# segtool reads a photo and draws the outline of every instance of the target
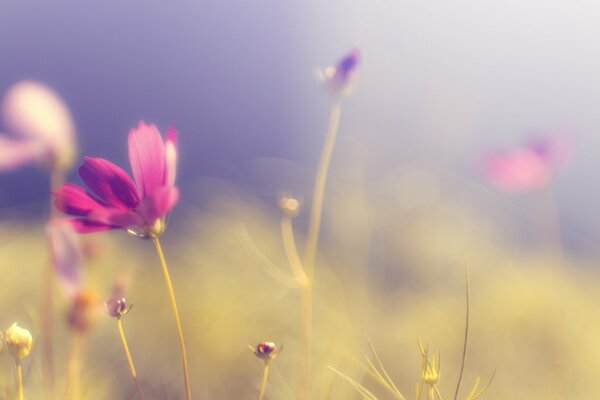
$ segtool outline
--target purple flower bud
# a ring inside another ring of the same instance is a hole
[[[129,312],[132,306],[128,305],[127,300],[124,298],[112,297],[105,302],[106,309],[109,315],[119,319]]]
[[[278,352],[276,345],[272,342],[260,342],[256,347],[254,352],[257,357],[261,359],[266,360],[274,359]]]
[[[351,92],[358,76],[358,67],[361,59],[360,52],[356,47],[350,51],[338,62],[336,66],[331,66],[320,72],[320,77],[326,86],[336,94],[341,95],[346,95]]]

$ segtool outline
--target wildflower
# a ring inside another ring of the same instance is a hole
[[[107,160],[100,158],[86,157],[83,164],[79,169],[79,174],[94,195],[90,194],[80,186],[67,183],[54,192],[56,206],[67,214],[76,217],[70,220],[75,230],[81,233],[92,232],[109,229],[125,229],[134,235],[146,238],[155,238],[160,236],[165,228],[165,217],[177,202],[179,195],[178,189],[174,186],[175,180],[177,155],[176,151],[177,131],[173,126],[167,130],[164,143],[156,125],[148,125],[141,121],[137,127],[129,132],[129,158],[135,183],[124,170]]]
[[[351,93],[358,77],[358,66],[360,62],[360,51],[356,48],[351,50],[338,62],[336,66],[331,66],[322,70],[318,70],[317,72],[319,80],[323,82],[325,86],[337,95],[347,95]]]
[[[573,144],[569,139],[561,136],[546,136],[537,138],[518,148],[502,152],[489,152],[483,155],[481,163],[482,171],[487,180],[499,189],[509,192],[525,192],[539,189],[548,183],[554,175],[563,170],[572,156]]]
[[[284,195],[279,198],[278,204],[281,211],[287,216],[291,218],[295,217],[299,214],[300,210],[300,201],[292,196]]]
[[[21,137],[13,139],[0,136],[0,170],[10,170],[29,163],[38,162],[49,165],[52,169],[64,170],[69,168],[73,163],[76,151],[74,123],[68,108],[55,91],[43,84],[33,81],[22,81],[11,87],[3,99],[2,112],[6,126],[10,132]]]
[[[276,346],[273,342],[260,342],[253,351],[255,355],[259,358],[263,360],[270,360],[274,359],[277,355],[279,351]]]
[[[6,331],[3,340],[6,351],[17,361],[27,356],[31,350],[33,341],[31,333],[26,329],[19,327],[15,321]]]

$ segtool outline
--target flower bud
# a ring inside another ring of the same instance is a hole
[[[14,358],[18,360],[25,357],[30,353],[32,346],[32,334],[26,329],[19,327],[15,321],[6,331],[3,340],[6,351]]]
[[[254,354],[259,358],[265,360],[269,360],[273,359],[277,356],[278,350],[276,346],[273,342],[261,342],[255,347]]]
[[[300,201],[292,196],[284,195],[279,198],[278,204],[281,211],[287,216],[291,218],[295,217],[299,214],[300,210]]]
[[[332,66],[319,71],[319,79],[333,92],[338,95],[347,95],[351,93],[354,88],[358,75],[358,66],[360,62],[360,51],[355,48],[349,52],[338,62],[336,66]]]
[[[109,315],[115,318],[119,319],[121,318],[130,311],[133,305],[128,305],[127,300],[122,297],[112,297],[106,301],[105,304],[106,309]]]

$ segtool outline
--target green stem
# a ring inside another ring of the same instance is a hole
[[[124,332],[121,319],[119,317],[117,320],[117,325],[121,340],[124,350],[129,366],[131,375],[134,381],[136,388],[137,393],[140,400],[144,400],[142,389],[137,377],[137,373],[134,364]]]
[[[154,236],[153,240],[160,260],[165,281],[168,289],[171,306],[174,318],[176,323],[179,342],[179,347],[181,355],[186,396],[186,400],[191,400],[191,392],[187,359],[183,332],[174,292],[165,258],[158,238]]]

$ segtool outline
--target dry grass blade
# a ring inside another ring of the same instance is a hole
[[[369,346],[373,356],[387,381],[389,385],[393,390],[392,393],[400,400],[406,400],[394,383],[387,372],[380,359],[371,342],[367,336],[367,342]]]
[[[245,227],[240,225],[236,230],[236,236],[245,250],[252,256],[269,276],[277,281],[290,288],[294,289],[299,287],[297,280],[292,276],[282,271],[258,248]]]
[[[475,400],[484,394],[490,386],[495,376],[496,372],[495,370],[492,374],[492,375],[486,385],[478,392],[474,394],[473,393],[475,392],[480,381],[479,377],[478,377],[473,389],[471,393],[467,399],[465,400]]]
[[[347,375],[343,373],[332,366],[330,364],[328,367],[334,372],[347,381],[367,400],[378,400],[376,396],[361,384]]]

